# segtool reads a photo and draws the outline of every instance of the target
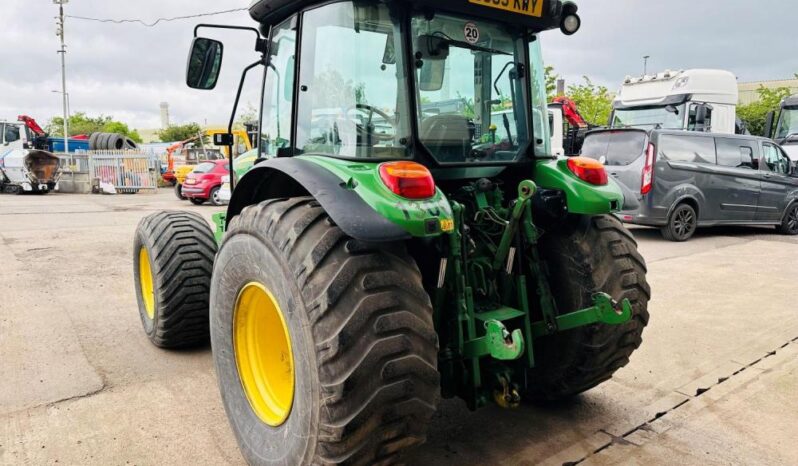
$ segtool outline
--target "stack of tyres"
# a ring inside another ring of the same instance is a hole
[[[138,149],[136,142],[126,136],[116,133],[109,133],[95,132],[90,135],[89,142],[89,150],[134,150]]]

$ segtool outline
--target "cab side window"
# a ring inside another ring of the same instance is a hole
[[[20,130],[19,126],[13,125],[6,125],[4,133],[5,135],[5,143],[10,143],[18,141],[20,138]]]
[[[273,30],[271,50],[268,67],[266,73],[261,121],[261,127],[260,150],[263,157],[269,158],[276,157],[279,150],[291,147],[291,136],[293,113],[293,100],[295,83],[294,76],[294,69],[296,49],[296,17],[288,20]]]
[[[696,131],[696,121],[697,109],[698,105],[694,104],[690,106],[688,122],[688,130],[692,131]],[[713,109],[708,106],[706,113],[705,128],[712,128],[712,121]]]
[[[763,163],[760,164],[760,168],[765,171],[769,171],[781,175],[788,175],[790,170],[790,163],[777,147],[768,143],[763,143],[764,151]]]

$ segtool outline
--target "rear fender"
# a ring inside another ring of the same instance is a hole
[[[623,209],[625,197],[618,183],[614,180],[610,179],[608,184],[603,186],[597,186],[589,184],[578,178],[567,167],[567,159],[554,160],[538,162],[535,167],[535,174],[533,179],[541,188],[559,190],[565,192],[568,210],[571,214],[599,215],[617,212]]]
[[[227,224],[246,207],[270,199],[311,196],[321,205],[330,217],[347,235],[359,240],[369,242],[385,242],[405,240],[414,237],[432,237],[444,233],[452,218],[451,209],[447,200],[439,191],[433,199],[422,201],[411,201],[394,195],[374,179],[378,164],[338,161],[321,157],[273,158],[259,164],[246,174],[235,188],[228,209]]]

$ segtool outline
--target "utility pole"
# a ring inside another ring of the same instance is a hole
[[[643,57],[644,61],[644,71],[643,76],[646,76],[647,74],[647,64],[648,60],[650,57],[651,56],[647,55]]]
[[[63,5],[67,3],[70,0],[53,0],[53,3],[59,5],[59,15],[57,18],[57,35],[60,39],[61,49],[57,52],[61,54],[62,82],[63,114],[64,149],[65,154],[69,152],[68,140],[69,136],[68,129],[68,96],[66,88],[66,75],[65,58],[66,50],[64,36],[64,12]]]

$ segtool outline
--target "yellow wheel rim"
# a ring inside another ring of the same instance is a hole
[[[294,365],[289,332],[285,318],[274,296],[261,283],[249,282],[240,292],[235,305],[233,319],[233,343],[237,367],[245,394],[255,414],[267,425],[275,427],[283,424],[288,417],[292,406],[294,394]]]
[[[155,311],[154,282],[150,265],[148,250],[143,246],[139,253],[139,275],[141,291],[146,313],[149,319],[154,319]]]

